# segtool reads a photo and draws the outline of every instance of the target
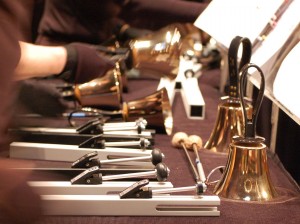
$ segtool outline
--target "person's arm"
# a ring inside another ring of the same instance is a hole
[[[62,72],[65,66],[67,59],[67,52],[65,47],[61,46],[55,47],[41,46],[23,42],[19,42],[21,49],[21,57],[19,62],[15,70],[15,80],[22,80],[34,77],[43,77],[55,74],[58,74]]]
[[[98,53],[96,46],[80,43],[73,43],[63,46],[46,46],[36,45],[24,42],[19,42],[21,51],[21,56],[19,62],[14,71],[14,80],[16,81],[36,77],[44,77],[52,75],[59,75],[56,77],[63,79],[68,82],[80,83],[84,83],[101,76],[114,67],[115,63],[107,57]]]

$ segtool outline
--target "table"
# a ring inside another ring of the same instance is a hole
[[[218,217],[134,217],[124,216],[120,217],[90,216],[49,216],[42,219],[39,223],[79,223],[83,224],[87,223],[91,224],[96,223],[163,223],[260,223],[300,223],[300,192],[299,187],[284,168],[278,158],[276,154],[272,154],[268,149],[268,164],[272,181],[279,195],[274,201],[261,203],[237,201],[221,198],[221,204],[219,208],[221,215]],[[218,101],[221,95],[218,89],[220,71],[216,69],[205,72],[199,79],[200,88],[206,104],[205,120],[191,120],[187,119],[180,94],[176,93],[173,105],[173,109],[174,127],[173,134],[180,131],[186,132],[188,135],[193,134],[201,136],[204,143],[209,137],[210,133],[213,128],[217,114]],[[155,139],[155,146],[161,149],[166,157],[165,162],[170,170],[170,175],[169,179],[175,187],[189,186],[194,185],[193,177],[183,151],[175,148],[171,144],[171,136],[163,134],[156,134]],[[129,92],[122,95],[125,101],[130,101],[147,95],[155,91],[159,80],[136,79],[138,80],[129,80],[128,85]],[[228,155],[201,150],[200,155],[206,175],[216,166],[225,165],[227,160]],[[48,161],[34,161],[38,167],[46,167],[58,165]],[[62,123],[54,121],[50,124],[59,126]],[[213,188],[209,186],[207,194],[211,194]],[[190,156],[195,156],[192,152]]]

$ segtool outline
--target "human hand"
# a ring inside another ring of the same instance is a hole
[[[99,54],[95,46],[87,44],[81,43],[72,43],[64,47],[67,49],[67,62],[63,72],[58,76],[68,82],[72,82],[76,84],[84,83],[101,76],[105,74],[110,69],[114,68],[115,63],[103,54]]]

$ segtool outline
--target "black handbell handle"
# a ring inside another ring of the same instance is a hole
[[[240,102],[242,107],[243,115],[245,123],[244,137],[247,138],[255,138],[256,130],[256,124],[258,115],[262,102],[264,96],[265,84],[265,80],[263,72],[260,67],[255,64],[251,63],[247,63],[249,64],[244,65],[240,72],[240,80],[239,84],[240,94]],[[257,98],[253,107],[252,117],[248,118],[246,110],[246,104],[244,100],[244,94],[245,86],[244,84],[246,80],[248,73],[248,69],[250,68],[255,68],[258,72],[261,78],[260,86]]]
[[[248,38],[244,37],[236,36],[231,42],[229,47],[228,54],[229,77],[229,96],[231,97],[238,98],[239,96],[239,92],[238,88],[239,82],[239,72],[244,65],[249,63],[251,58],[252,51],[252,47],[251,42]],[[238,51],[241,44],[242,44],[243,49],[241,59],[239,64],[238,62]]]

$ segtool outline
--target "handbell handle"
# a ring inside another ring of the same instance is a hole
[[[244,137],[247,138],[255,138],[256,128],[256,124],[259,111],[259,110],[261,106],[264,94],[265,86],[265,80],[263,72],[260,67],[255,64],[251,63],[247,63],[249,64],[244,65],[241,70],[240,73],[240,80],[239,84],[240,94],[240,101],[243,113],[245,124]],[[246,88],[244,84],[246,80],[248,73],[248,69],[252,67],[255,68],[258,72],[261,77],[260,87],[259,90],[257,98],[253,107],[252,117],[250,118],[247,117],[246,106],[246,104],[244,100],[244,92],[245,88]]]
[[[252,51],[252,47],[251,42],[248,38],[244,37],[236,36],[231,42],[229,47],[228,54],[229,77],[229,96],[231,97],[238,98],[239,96],[238,86],[239,80],[239,72],[244,65],[249,63],[251,58]],[[243,49],[241,59],[239,65],[238,64],[238,51],[241,44],[242,44]]]

